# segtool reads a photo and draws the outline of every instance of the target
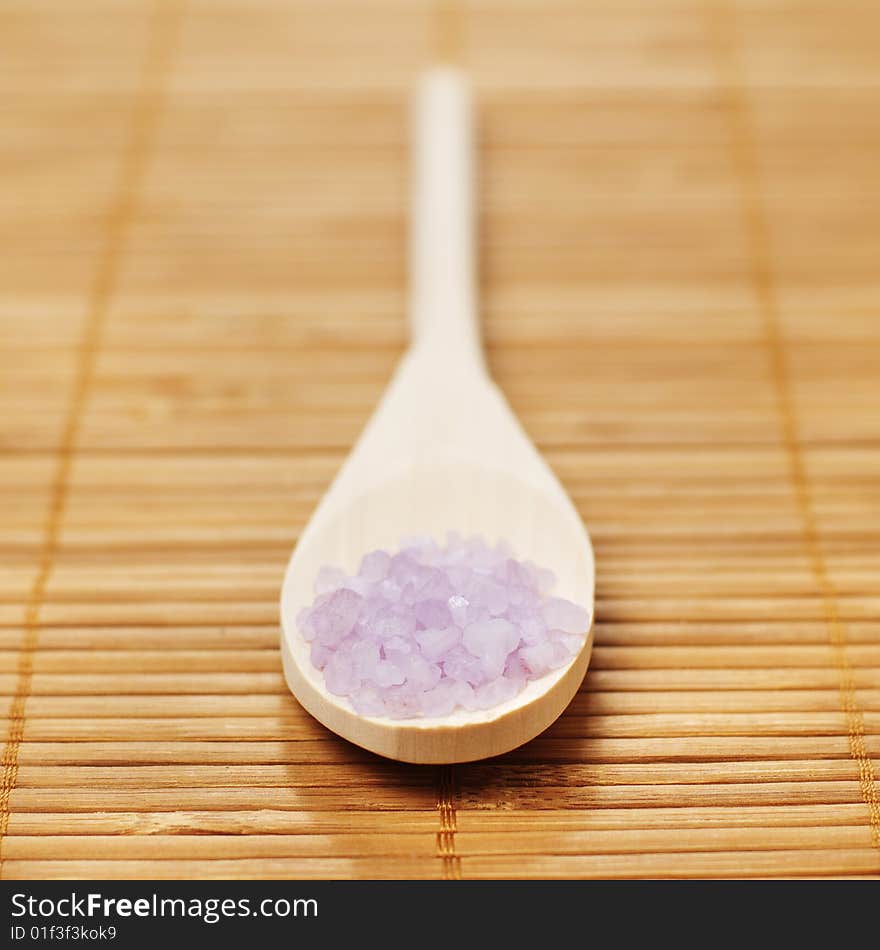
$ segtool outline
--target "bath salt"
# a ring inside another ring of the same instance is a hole
[[[583,646],[589,627],[589,614],[582,606],[549,594],[556,580],[551,571],[515,558],[505,543],[491,546],[478,536],[465,539],[451,532],[444,547],[427,537],[408,538],[396,553],[380,550],[367,553],[354,577],[330,565],[321,569],[315,583],[315,601],[297,615],[298,629],[311,646],[311,662],[322,672],[327,691],[346,698],[361,715],[405,718],[446,716],[457,709],[489,709],[516,696],[526,684],[568,664]]]

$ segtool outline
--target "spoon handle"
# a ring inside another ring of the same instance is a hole
[[[463,72],[451,67],[436,67],[422,74],[415,98],[413,157],[414,169],[410,239],[410,302],[412,338],[420,350],[428,348],[433,359],[452,361],[456,368],[465,360],[477,367],[484,368],[476,304],[476,282],[473,113],[469,83]]]

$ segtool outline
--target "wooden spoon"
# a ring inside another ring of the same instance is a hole
[[[473,160],[470,93],[464,76],[452,68],[436,68],[422,78],[415,102],[415,182],[411,239],[411,307],[413,339],[375,413],[302,534],[287,568],[281,599],[283,665],[288,685],[301,704],[327,727],[356,744],[390,758],[419,763],[447,763],[479,759],[509,751],[543,731],[569,704],[586,671],[592,646],[594,563],[589,537],[569,498],[527,437],[499,390],[489,378],[481,351],[475,304]],[[484,711],[457,710],[445,717],[398,720],[359,716],[346,699],[327,692],[322,673],[311,664],[310,647],[296,627],[297,611],[314,601],[313,582],[322,565],[334,565],[354,574],[364,553],[379,548],[397,550],[403,537],[421,534],[443,540],[448,530],[483,536],[490,544],[504,538],[518,556],[553,569],[559,580],[553,593],[578,603],[590,613],[590,630],[582,650],[568,665],[529,683],[515,698]]]

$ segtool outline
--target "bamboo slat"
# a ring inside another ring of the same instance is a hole
[[[0,591],[0,874],[4,877],[880,877],[880,419],[876,373],[880,351],[880,140],[876,6],[864,0],[680,0],[603,4],[595,0],[291,0],[91,0],[75,5],[35,0],[0,8]],[[407,92],[420,67],[442,52],[472,72],[480,105],[482,314],[491,370],[590,527],[598,562],[596,645],[589,673],[570,710],[540,738],[498,760],[435,770],[393,765],[336,739],[297,707],[280,674],[276,592],[298,534],[377,400],[406,339]]]

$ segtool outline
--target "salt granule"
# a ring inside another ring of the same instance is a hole
[[[585,609],[563,598],[547,596],[555,581],[554,574],[527,561],[517,561],[503,542],[492,548],[478,537],[463,539],[450,532],[445,548],[426,537],[408,539],[396,555],[379,549],[364,556],[357,575],[349,577],[335,567],[323,567],[315,581],[315,602],[296,616],[304,640],[311,642],[311,663],[323,672],[326,688],[333,694],[347,697],[361,715],[402,718],[446,716],[457,708],[485,710],[515,697],[527,683],[565,665],[582,649],[590,619]]]

